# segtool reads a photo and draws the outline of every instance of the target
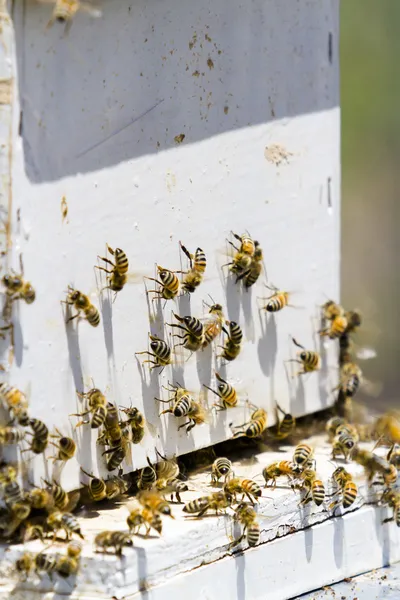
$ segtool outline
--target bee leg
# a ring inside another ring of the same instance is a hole
[[[108,258],[102,257],[98,255],[97,259],[98,258],[101,259],[101,260],[110,265],[115,269],[115,267],[116,265],[110,260]],[[94,268],[102,269],[100,270],[105,270],[104,267],[102,267],[97,266]]]
[[[196,518],[200,518],[205,514],[209,507],[210,506],[207,506],[201,510],[196,516]]]
[[[394,516],[392,516],[392,517],[384,519],[382,522],[382,524],[388,523],[389,522],[394,521]]]
[[[240,249],[237,247],[236,247],[234,243],[229,240],[227,240],[228,244],[230,244],[238,253]],[[232,234],[234,235],[234,237],[240,241],[240,236],[239,238],[236,234]]]
[[[215,407],[220,410],[226,410],[226,407],[224,405],[218,404],[213,404],[213,407]]]

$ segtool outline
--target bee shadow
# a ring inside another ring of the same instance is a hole
[[[323,337],[319,337],[319,352],[321,359],[321,366],[318,372],[318,384],[320,400],[323,407],[327,407],[329,403],[330,395],[329,389],[327,392],[327,385],[330,385],[329,369],[327,353],[325,349]],[[335,386],[331,385],[332,389]]]
[[[13,303],[12,330],[11,328],[12,336],[12,341],[15,361],[17,366],[21,366],[23,360],[24,342],[23,331],[21,326],[20,315],[20,310],[19,303],[21,300]]]
[[[164,317],[162,305],[166,301],[159,298],[151,298],[145,280],[144,285],[146,293],[146,300],[148,312],[149,324],[151,336],[152,335],[163,338],[163,334],[165,327]],[[154,310],[154,305],[156,305],[156,310]]]
[[[213,349],[212,344],[208,344],[204,349],[196,352],[196,362],[197,372],[200,384],[202,387],[204,383],[205,384],[210,386],[212,374],[212,361]]]
[[[225,292],[227,311],[229,320],[236,322],[239,322],[240,316],[240,306],[241,302],[240,295],[240,291],[237,284],[235,282],[235,277],[231,274],[227,274],[224,279],[225,287]]]
[[[112,303],[110,297],[110,293],[108,289],[107,294],[100,294],[100,308],[102,317],[102,321],[104,336],[105,345],[108,358],[112,360],[113,365],[114,367],[114,347],[113,334],[112,311]]]
[[[154,398],[160,398],[161,390],[160,391],[159,370],[161,369],[154,369],[150,371],[149,380],[147,380],[144,374],[144,367],[136,356],[137,367],[141,381],[143,404],[143,410],[145,417],[148,422],[159,430],[159,404]]]
[[[252,294],[253,288],[251,287],[246,289],[242,286],[240,293],[243,315],[244,315],[245,335],[247,340],[253,342],[255,341],[255,332],[253,316],[252,305]]]
[[[146,600],[149,598],[149,594],[148,587],[149,587],[148,580],[148,565],[147,554],[145,548],[135,547],[137,555],[137,563],[140,597],[141,599]]]
[[[186,293],[179,295],[177,299],[178,308],[180,316],[191,316],[191,305],[190,294]]]
[[[83,373],[82,369],[80,347],[79,343],[78,324],[74,326],[67,322],[67,319],[70,315],[70,311],[67,306],[67,310],[63,311],[63,315],[67,340],[68,353],[69,357],[69,362],[73,377],[76,391],[83,393]]]
[[[344,520],[341,516],[332,518],[334,531],[333,534],[333,541],[334,557],[335,563],[337,568],[341,568],[343,563],[345,534],[344,527]]]
[[[258,342],[258,349],[257,347],[259,361],[262,372],[273,380],[278,347],[276,322],[275,315],[271,314],[263,319],[261,311],[259,311],[259,315],[261,332],[261,336]],[[273,394],[274,390],[272,388],[271,393]]]

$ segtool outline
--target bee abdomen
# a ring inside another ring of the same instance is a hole
[[[249,546],[252,547],[258,544],[260,539],[260,528],[258,524],[254,523],[247,528],[246,537]]]
[[[98,310],[94,305],[90,305],[84,312],[87,320],[93,327],[97,327],[99,325],[100,321],[100,314]]]
[[[126,274],[128,271],[129,266],[129,262],[127,257],[124,251],[123,251],[119,248],[118,247],[115,251],[116,269],[117,270],[119,274]]]
[[[355,483],[353,482],[347,482],[343,491],[343,508],[347,508],[353,504],[357,497],[357,487]]]
[[[94,429],[98,428],[102,425],[104,424],[107,414],[107,408],[104,406],[98,406],[93,412],[93,414],[91,422],[91,428]]]
[[[325,496],[325,489],[323,484],[321,480],[317,480],[313,482],[312,487],[312,496],[314,501],[317,506],[319,506],[323,503]]]
[[[243,480],[242,481],[242,485],[243,489],[250,493],[252,495],[256,497],[260,497],[262,495],[262,491],[259,485],[254,481],[250,479],[245,479]]]
[[[229,323],[230,335],[230,339],[233,344],[237,346],[241,344],[243,337],[243,333],[240,327],[236,322],[232,321]]]
[[[206,258],[205,254],[202,249],[198,248],[197,248],[195,253],[194,264],[195,269],[200,273],[204,273],[206,268]]]
[[[204,496],[191,501],[186,504],[185,505],[182,510],[187,513],[191,514],[199,512],[203,510],[210,505],[210,501],[208,496]]]

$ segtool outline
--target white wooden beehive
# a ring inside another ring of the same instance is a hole
[[[107,473],[93,433],[85,426],[75,431],[76,418],[68,415],[83,408],[75,393],[96,385],[120,406],[135,405],[144,413],[148,424],[144,440],[123,463],[125,473],[143,467],[157,449],[168,456],[186,453],[231,438],[230,423],[243,423],[249,415],[246,399],[268,411],[269,425],[273,425],[275,401],[298,417],[331,406],[336,376],[336,347],[317,341],[318,307],[328,297],[339,297],[340,135],[338,60],[338,2],[256,0],[251,3],[202,0],[198,3],[103,1],[101,19],[78,13],[68,35],[58,23],[46,30],[50,5],[18,1],[13,3],[13,28],[3,5],[2,21],[0,121],[1,151],[1,199],[6,227],[3,271],[18,267],[19,254],[23,255],[25,274],[37,290],[35,304],[14,303],[14,343],[11,349],[7,337],[2,344],[5,381],[30,392],[31,414],[77,439],[78,455],[62,469],[62,486],[71,490],[80,483],[79,464],[92,473]],[[202,560],[206,570],[201,597],[223,597],[223,591],[211,582],[237,576],[236,585],[225,592],[240,598],[264,597],[251,583],[265,559],[270,560],[276,550],[277,563],[271,598],[283,598],[358,571],[363,560],[346,538],[339,565],[335,544],[325,568],[314,581],[310,570],[316,567],[316,552],[309,553],[310,535],[301,532],[267,544],[278,535],[275,525],[266,528],[263,544],[239,559],[226,556],[226,528],[218,521],[210,528],[194,525],[182,554],[173,550],[176,539],[189,533],[183,524],[167,533],[166,541],[145,543],[128,562],[128,577],[111,557],[107,567],[89,553],[75,597],[123,596],[175,597],[203,581],[195,553],[209,533],[212,547]],[[223,304],[227,319],[239,321],[246,335],[241,355],[222,372],[242,391],[240,407],[210,414],[210,422],[186,435],[172,415],[159,418],[161,386],[176,380],[199,392],[204,383],[215,388],[216,351],[210,349],[153,375],[135,359],[135,352],[147,349],[149,331],[167,335],[172,312],[203,317],[209,296]],[[92,269],[108,243],[127,252],[132,272],[154,276],[155,262],[175,270],[187,265],[179,250],[179,239],[191,250],[202,246],[208,261],[205,281],[195,293],[156,309],[156,320],[149,319],[149,300],[143,283],[127,285],[117,298],[100,290],[105,284]],[[263,248],[266,267],[258,283],[247,294],[222,273],[226,240],[231,230],[242,233],[247,229]],[[101,311],[101,324],[96,330],[84,322],[67,326],[61,305],[68,283],[89,294]],[[284,362],[296,354],[290,336],[322,354],[322,370],[305,378],[291,378]],[[267,281],[294,293],[291,301],[299,307],[271,316],[259,310]],[[377,544],[370,534],[376,510],[367,508],[346,517],[350,527],[366,526],[365,542]],[[285,577],[284,554],[300,553],[295,585]],[[32,481],[53,474],[40,456],[33,461]],[[314,531],[322,545],[336,529],[330,520]],[[285,523],[289,500],[274,504],[278,526]],[[368,568],[397,557],[396,550],[390,555],[371,554]],[[168,554],[168,575],[147,562]],[[34,588],[39,596],[53,589],[43,582]],[[107,588],[104,573],[115,568],[115,577]],[[61,199],[66,197],[68,217],[62,220]],[[101,528],[116,521],[106,516]],[[378,534],[378,545],[387,544]]]

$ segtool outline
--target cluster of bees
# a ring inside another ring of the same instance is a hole
[[[78,393],[85,407],[83,412],[70,415],[81,417],[75,427],[86,426],[98,431],[97,443],[104,447],[105,464],[110,477],[105,480],[81,469],[88,482],[79,490],[67,493],[58,480],[44,481],[40,488],[30,484],[28,490],[19,484],[20,474],[17,465],[3,461],[0,465],[0,492],[3,505],[0,509],[0,533],[3,540],[24,541],[37,538],[54,543],[62,531],[67,545],[66,554],[43,552],[36,554],[25,552],[14,567],[26,578],[33,572],[65,577],[78,573],[82,545],[73,536],[84,538],[74,509],[88,503],[121,500],[135,487],[135,504],[128,504],[127,531],[102,531],[94,539],[95,550],[120,554],[125,546],[132,545],[134,535],[162,534],[164,515],[173,518],[170,502],[182,503],[181,495],[189,490],[175,459],[168,459],[159,454],[157,464],[148,463],[133,479],[123,478],[121,465],[131,445],[140,443],[145,435],[145,419],[136,407],[115,407],[97,387],[83,393]],[[380,501],[393,508],[393,517],[400,527],[400,495],[395,488],[400,457],[400,416],[390,413],[382,416],[369,429],[368,436],[391,445],[387,459],[360,448],[358,442],[366,437],[366,426],[352,423],[352,401],[362,382],[362,369],[354,362],[352,335],[362,323],[359,311],[346,311],[330,299],[322,307],[323,326],[319,333],[339,342],[339,364],[340,368],[338,414],[328,421],[327,430],[332,446],[332,459],[352,460],[363,466],[370,484],[378,476],[383,487]],[[231,549],[245,540],[250,547],[260,542],[260,526],[255,505],[262,495],[262,489],[254,479],[235,476],[230,459],[221,456],[211,466],[211,483],[220,489],[186,503],[183,508],[185,515],[200,518],[209,510],[219,514],[231,511],[233,522],[241,526],[241,533],[230,542]],[[172,349],[164,339],[150,335],[150,349],[136,354],[149,356],[144,362],[160,372],[173,361],[175,346],[181,346],[191,353],[201,351],[225,335],[218,358],[230,363],[240,355],[243,333],[238,323],[225,319],[222,306],[213,301],[205,317],[181,316],[173,312],[176,322],[167,324],[174,332],[173,337],[179,340]],[[352,506],[358,495],[357,485],[345,467],[337,466],[332,475],[333,494],[327,494],[324,484],[318,475],[312,447],[305,442],[295,446],[292,461],[278,461],[266,466],[261,473],[267,487],[275,487],[280,477],[285,477],[291,488],[302,493],[301,505],[312,503],[320,507],[329,499],[328,511]],[[64,462],[74,457],[77,450],[75,441],[57,430],[51,433],[44,422],[30,415],[28,399],[21,391],[6,383],[0,383],[0,399],[9,415],[9,423],[0,428],[0,448],[28,441],[28,446],[20,451],[41,455],[51,444],[57,450],[50,460]],[[153,300],[169,301],[181,294],[193,294],[203,281],[207,263],[204,251],[198,247],[193,254],[180,242],[181,249],[188,260],[188,270],[174,271],[157,265],[157,278],[148,278],[158,286],[146,292],[154,295]],[[238,284],[247,289],[254,285],[262,272],[263,253],[259,243],[246,234],[233,233],[228,241],[233,250],[230,261],[226,265]],[[232,426],[232,438],[244,437],[254,440],[286,441],[296,430],[296,419],[276,404],[276,426],[267,431],[267,412],[253,404],[248,422]],[[176,381],[165,386],[169,399],[154,398],[157,402],[169,404],[161,413],[185,420],[177,429],[185,427],[187,432],[206,421],[207,414],[202,402]],[[107,275],[107,289],[119,294],[129,279],[129,262],[124,250],[107,246],[109,256],[99,258],[106,266],[96,266]],[[69,286],[65,301],[68,310],[67,321],[83,320],[95,328],[100,324],[100,312],[87,295]],[[24,279],[22,263],[21,274],[11,272],[2,278],[7,304],[20,300],[30,304],[35,300],[35,289]],[[216,389],[205,385],[218,399],[213,407],[218,412],[238,405],[238,391],[216,371]],[[300,349],[295,360],[300,366],[297,376],[317,371],[321,364],[320,353],[305,348],[293,338],[293,343]],[[263,310],[275,314],[290,305],[290,292],[267,286],[272,293],[264,301]]]

